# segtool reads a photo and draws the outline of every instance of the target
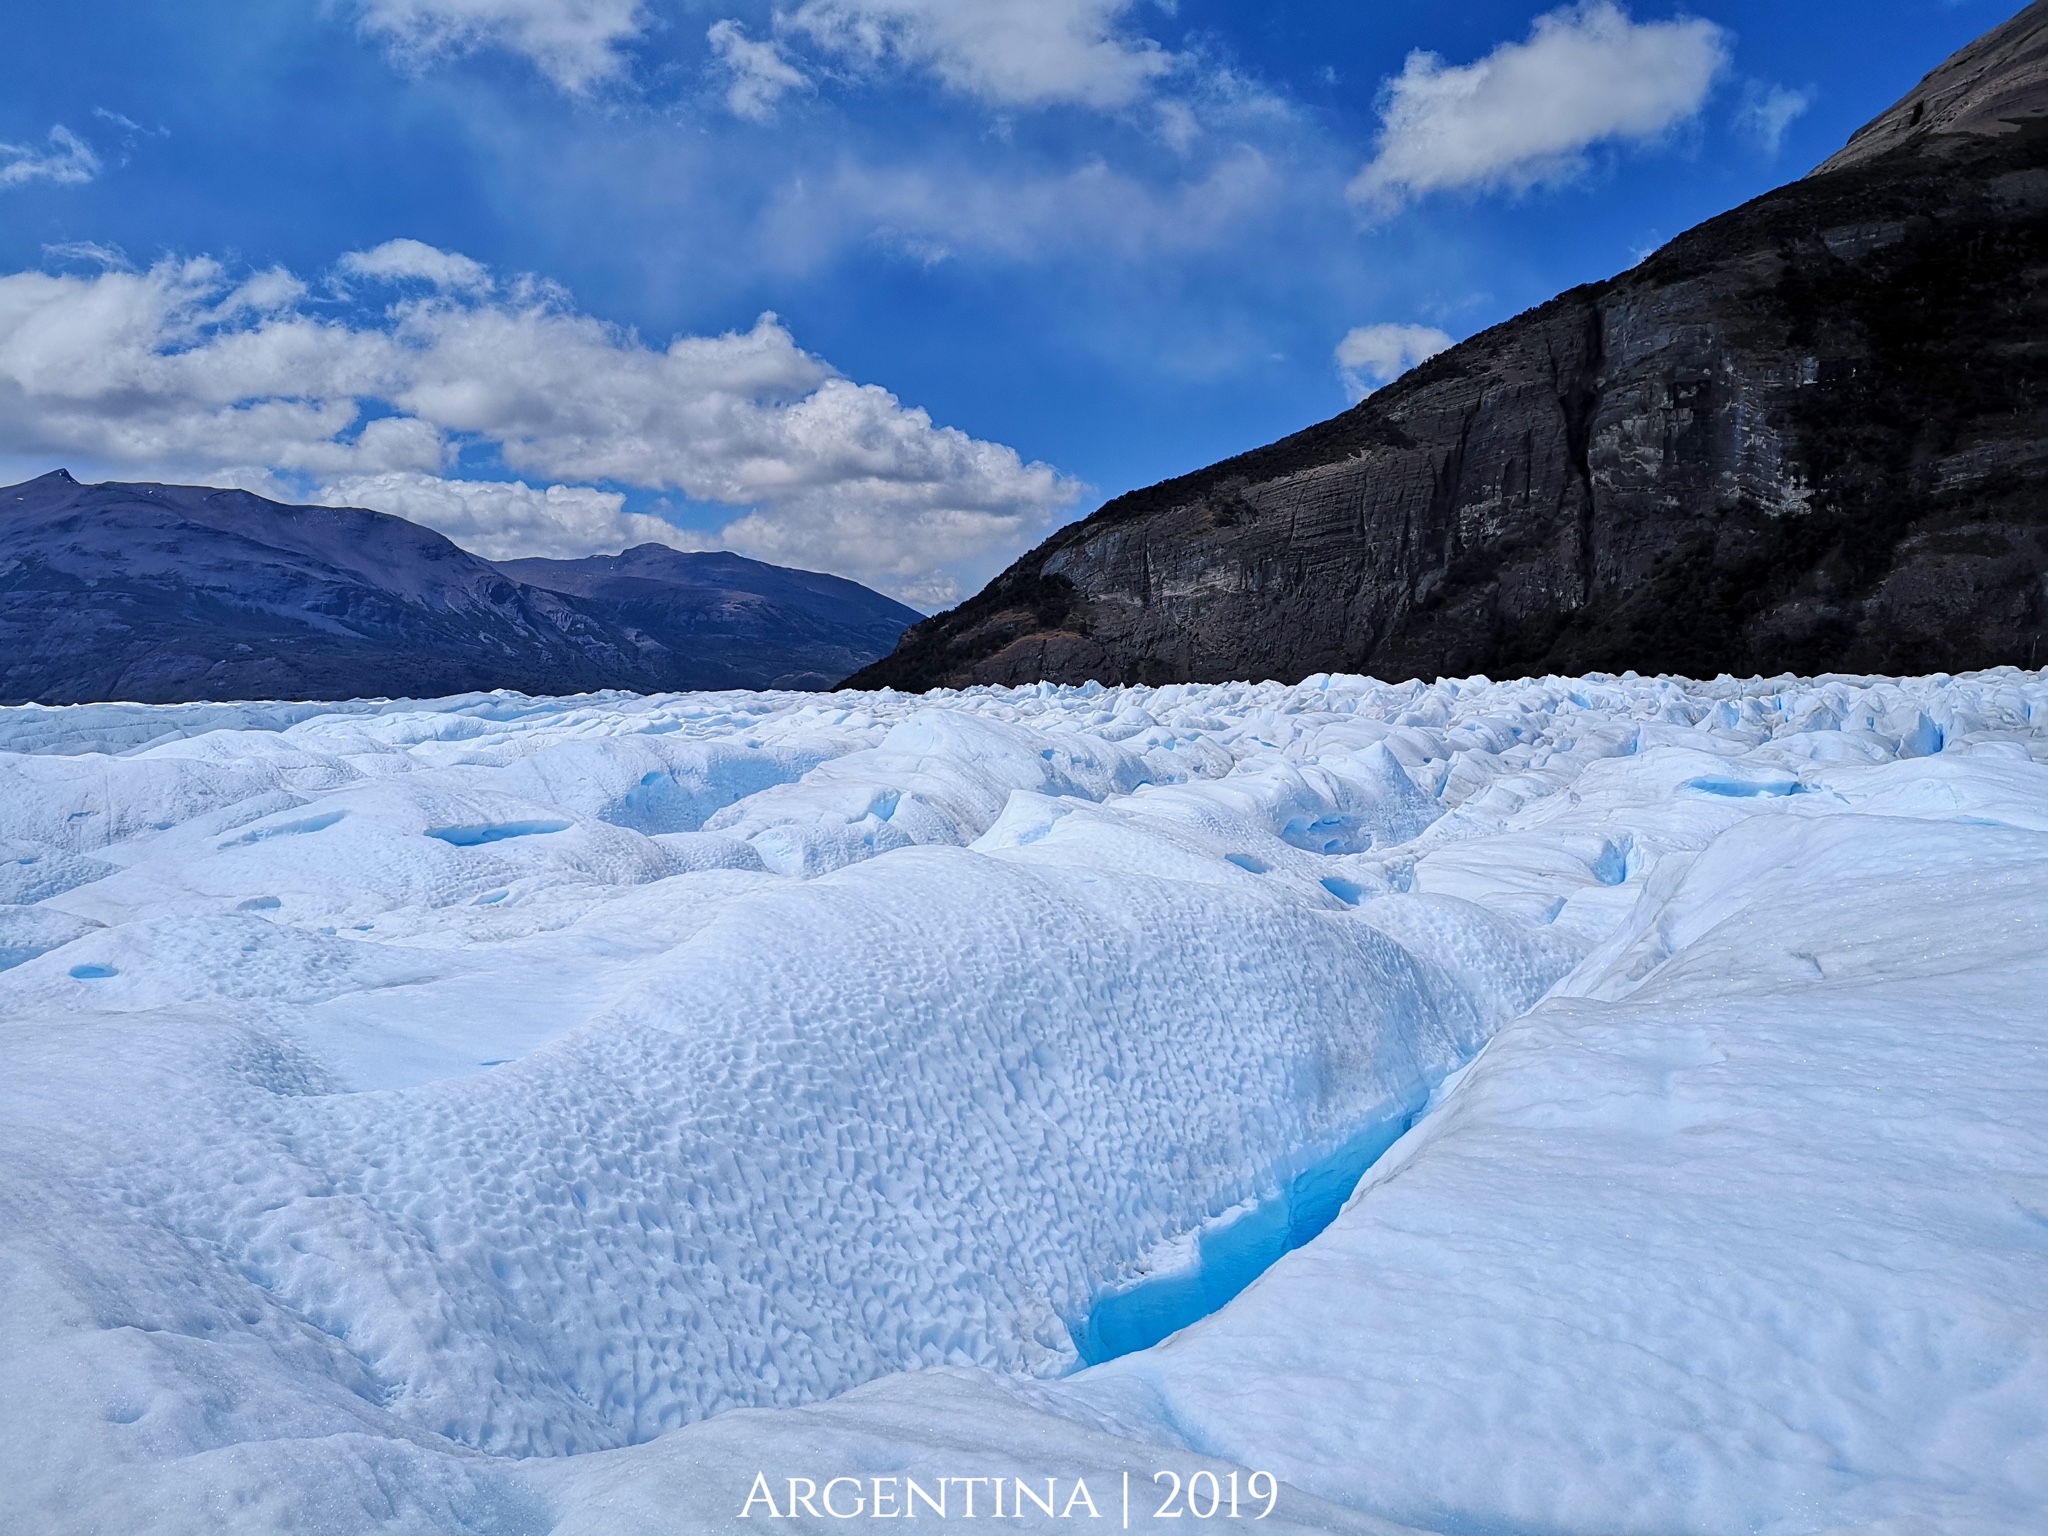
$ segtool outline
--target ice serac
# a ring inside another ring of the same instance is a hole
[[[886,648],[916,612],[853,583],[720,554],[687,554],[649,546],[587,561],[513,561],[497,567],[424,527],[365,509],[281,505],[242,491],[146,484],[81,485],[62,470],[0,491],[0,703],[130,700],[152,703],[260,698],[427,697],[500,687],[541,694],[620,689],[654,692],[688,688],[818,688]]]
[[[2036,3],[1943,66],[1816,173],[1687,232],[1626,274],[1574,290],[1445,352],[1343,415],[1267,447],[1118,499],[1051,537],[961,607],[910,628],[892,655],[856,676],[859,686],[1298,677],[1324,669],[1401,676],[1570,674],[1594,668],[1741,675],[1789,670],[1919,671],[2047,661],[2048,335],[2048,4]]]

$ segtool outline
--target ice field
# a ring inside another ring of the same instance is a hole
[[[1953,678],[1373,683],[740,695],[0,709],[0,1530],[39,1533],[653,1533],[864,1528],[898,1478],[1089,1486],[1096,1509],[1002,1511],[1025,1528],[1090,1530],[1154,1524],[1155,1474],[1278,1477],[1266,1532],[2029,1532],[2048,1509],[2048,675],[2004,671]],[[789,1479],[860,1479],[857,1517],[791,1506]],[[1247,1507],[1162,1528],[1251,1529]],[[777,1502],[740,1514],[759,1473]]]

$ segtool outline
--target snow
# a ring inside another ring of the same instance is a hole
[[[2026,1531],[2048,1499],[2048,945],[2048,679],[2008,670],[1934,679],[1371,681],[939,693],[623,696],[0,710],[0,1076],[0,1527],[35,1531],[632,1532],[732,1529],[754,1479],[1018,1477],[1134,1494],[1149,1522],[1154,1472],[1279,1475],[1275,1531]]]

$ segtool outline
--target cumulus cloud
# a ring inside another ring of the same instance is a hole
[[[370,250],[345,254],[337,265],[343,273],[376,281],[396,282],[410,280],[426,281],[438,289],[453,293],[487,293],[494,285],[487,268],[475,260],[458,253],[444,251],[414,239],[402,238],[388,241]]]
[[[1341,340],[1334,352],[1349,396],[1355,402],[1454,344],[1453,338],[1440,329],[1412,324],[1381,323],[1353,328]]]
[[[624,70],[621,45],[642,32],[645,22],[642,0],[360,0],[363,29],[382,38],[397,54],[418,63],[442,54],[494,47],[524,56],[561,89],[576,94]]]
[[[21,186],[38,180],[60,185],[75,185],[92,181],[101,170],[101,162],[89,144],[64,126],[56,125],[48,132],[49,150],[38,150],[29,146],[0,143],[0,188]]]
[[[422,516],[500,553],[591,553],[650,538],[696,542],[657,519],[625,514],[616,487],[681,494],[734,509],[719,540],[746,552],[870,580],[911,601],[942,603],[985,575],[1078,496],[1078,487],[1047,466],[936,423],[877,386],[856,384],[801,347],[773,315],[725,336],[681,336],[661,348],[575,309],[557,287],[529,278],[478,280],[459,255],[385,246],[339,263],[349,275],[455,276],[429,292],[401,290],[382,312],[345,318],[309,301],[307,284],[282,269],[235,276],[214,260],[164,261],[146,271],[0,275],[0,454],[71,457],[136,475],[268,486],[283,477],[334,498]],[[480,449],[546,489],[449,479],[463,451]]]
[[[557,484],[541,488],[526,483],[449,479],[413,470],[337,476],[323,485],[314,499],[324,505],[362,507],[391,513],[439,531],[464,548],[492,560],[535,556],[571,558],[653,542],[691,550],[716,546],[658,517],[624,512],[625,494],[588,487]]]
[[[1416,196],[1449,188],[1520,188],[1567,179],[1584,168],[1584,150],[1604,141],[1650,139],[1697,113],[1729,56],[1728,35],[1714,23],[1696,17],[1638,24],[1610,0],[1589,0],[1538,17],[1527,42],[1503,44],[1477,63],[1452,67],[1432,52],[1410,54],[1402,74],[1387,83],[1375,156],[1350,185],[1353,199],[1388,214]]]
[[[1813,100],[1812,92],[1752,81],[1746,84],[1735,121],[1738,129],[1769,156],[1776,156],[1791,124],[1806,112]]]
[[[738,22],[730,19],[718,21],[706,33],[716,58],[730,77],[726,102],[734,114],[761,123],[773,118],[778,101],[790,91],[809,85],[808,77],[790,63],[774,40],[750,40]]]
[[[1106,109],[1125,107],[1144,95],[1180,62],[1153,40],[1128,34],[1119,25],[1133,0],[804,0],[792,11],[778,15],[778,25],[787,35],[803,37],[854,65],[872,67],[888,63],[930,71],[948,87],[1001,108],[1075,104]]]

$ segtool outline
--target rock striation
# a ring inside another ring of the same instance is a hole
[[[1948,670],[2048,658],[2048,0],[2040,0],[1945,64],[1814,173],[1685,233],[1626,274],[1572,291],[1441,354],[1344,414],[1265,448],[1119,498],[1048,539],[964,605],[909,628],[893,653],[848,681],[917,689],[978,683],[1215,681],[1357,670],[1385,677],[1658,671],[1697,675]]]
[[[553,695],[608,689],[818,688],[887,650],[917,612],[847,580],[773,567],[728,554],[686,554],[650,545],[594,560],[486,562],[432,531],[393,516],[359,509],[286,506],[240,491],[144,484],[83,485],[61,470],[0,491],[0,704],[125,700],[148,703],[265,698],[429,697],[498,688]]]

